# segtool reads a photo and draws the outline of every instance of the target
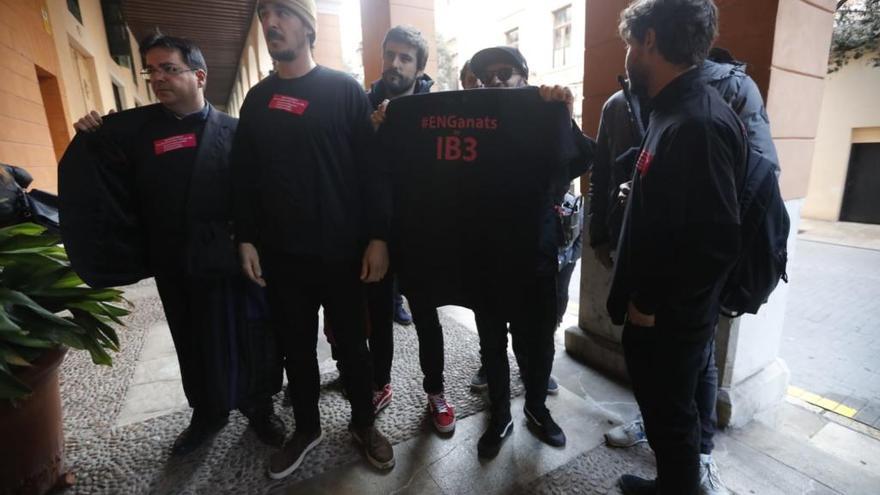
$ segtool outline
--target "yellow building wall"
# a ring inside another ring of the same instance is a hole
[[[79,0],[83,22],[79,22],[68,10],[65,0],[48,0],[48,4],[53,27],[57,32],[54,38],[56,50],[61,62],[61,70],[67,85],[67,96],[70,106],[69,118],[74,121],[89,111],[94,110],[104,114],[113,109],[117,111],[151,103],[146,82],[140,79],[139,73],[142,67],[137,43],[130,31],[134,76],[131,68],[119,65],[111,58],[105,30],[100,0]],[[124,109],[116,108],[112,86],[114,82],[122,88]],[[73,50],[84,59],[84,63],[78,64]],[[85,88],[81,82],[84,78],[88,84]]]
[[[807,197],[803,212],[803,217],[832,221],[839,220],[850,156],[851,147],[854,142],[880,142],[880,68],[872,67],[868,56],[850,63],[826,78]]]
[[[59,62],[54,46],[51,25],[44,17],[49,17],[41,0],[0,0],[0,90],[0,162],[26,168],[35,179],[34,186],[49,191],[56,190],[56,162],[70,138],[65,109],[63,82],[60,76]]]
[[[99,0],[80,0],[82,25],[69,12],[65,0],[0,0],[0,87],[0,161],[25,168],[34,178],[33,187],[54,192],[57,187],[57,163],[73,135],[72,121],[92,109],[104,113],[115,106],[111,79],[122,88],[126,108],[150,102],[145,83],[135,79],[130,68],[118,66],[110,57]],[[84,67],[90,70],[87,80],[93,108],[87,108],[77,71]],[[137,44],[132,42],[135,70],[140,71],[140,61],[137,55]],[[73,46],[83,58],[78,66],[71,51]]]

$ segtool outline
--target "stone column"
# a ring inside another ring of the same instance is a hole
[[[739,59],[749,63],[748,72],[757,83],[766,101],[772,132],[782,166],[781,187],[792,222],[789,243],[789,260],[793,259],[801,206],[806,195],[830,43],[835,2],[830,0],[716,0],[721,12],[720,36],[717,45],[727,48]],[[718,401],[719,425],[741,426],[757,416],[770,419],[783,398],[787,387],[789,372],[784,362],[778,357],[789,287],[782,283],[758,314],[720,322],[716,342],[716,354],[720,375],[720,387]],[[620,341],[621,329],[611,325],[605,307],[610,273],[596,261],[586,241],[582,269],[579,326],[566,330],[566,348],[569,353],[617,377],[627,378]],[[615,47],[610,30],[625,3],[588,0],[585,83],[584,128],[595,133],[602,103],[598,100],[613,93],[603,91],[623,65],[622,50]],[[612,55],[621,59],[608,60]]]
[[[419,29],[429,44],[429,55],[425,72],[433,78],[437,72],[437,53],[435,27],[434,5],[433,0],[360,0],[363,47],[362,53],[365,76],[365,84],[368,89],[371,83],[380,78],[382,65],[381,48],[382,42],[387,31],[392,27],[399,25],[410,25]]]

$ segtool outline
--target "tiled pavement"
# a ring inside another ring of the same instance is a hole
[[[808,392],[844,405],[854,411],[854,419],[880,429],[880,251],[826,243],[800,238],[789,271],[791,287],[780,354],[791,370],[791,384]]]

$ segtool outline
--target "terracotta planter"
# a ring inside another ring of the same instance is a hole
[[[64,471],[64,442],[58,368],[63,359],[67,348],[51,349],[33,363],[32,367],[23,369],[17,376],[33,390],[32,395],[14,407],[7,401],[0,401],[0,437],[2,444],[0,451],[0,494],[44,494],[57,485]]]

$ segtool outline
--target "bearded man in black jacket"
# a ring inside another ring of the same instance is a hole
[[[614,323],[624,325],[623,344],[627,367],[643,418],[647,437],[657,459],[657,479],[652,481],[624,474],[619,481],[625,494],[699,494],[700,428],[695,392],[707,342],[712,338],[720,309],[719,293],[740,248],[738,188],[744,178],[748,149],[744,125],[715,89],[707,86],[699,71],[717,34],[718,12],[712,0],[638,0],[621,13],[620,34],[628,46],[626,66],[633,93],[650,101],[650,122],[640,150],[618,247],[619,251],[607,307]]]

